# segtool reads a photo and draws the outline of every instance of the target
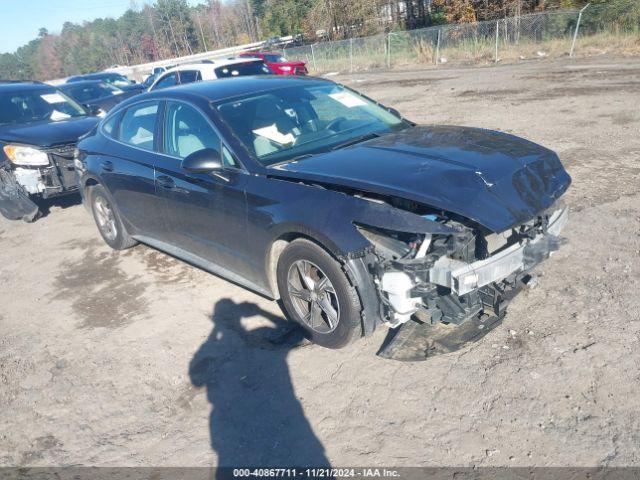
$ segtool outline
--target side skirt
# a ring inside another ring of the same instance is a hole
[[[139,235],[132,236],[140,242],[162,251],[199,268],[259,294],[272,300],[274,299],[273,294],[265,288],[260,286],[229,270],[182,249],[147,236]]]

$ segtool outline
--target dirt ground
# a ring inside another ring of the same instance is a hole
[[[400,363],[375,357],[386,330],[339,352],[282,340],[277,328],[283,321],[276,304],[143,245],[119,254],[104,246],[90,216],[80,205],[53,205],[49,215],[34,224],[0,221],[0,466],[55,465],[170,466],[331,464],[335,466],[549,466],[640,465],[640,109],[640,59],[599,59],[542,62],[489,68],[391,72],[334,77],[395,108],[414,121],[487,127],[518,134],[556,150],[574,179],[566,198],[572,210],[566,233],[570,243],[540,269],[539,285],[514,300],[504,324],[471,347],[421,363]]]

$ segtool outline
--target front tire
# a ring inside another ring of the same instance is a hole
[[[107,244],[112,248],[116,250],[122,250],[130,248],[138,244],[135,240],[129,236],[114,205],[105,190],[101,185],[94,185],[89,192],[89,197],[91,200],[91,206],[95,222],[102,237]]]
[[[303,327],[311,341],[325,347],[336,349],[344,347],[362,335],[361,307],[356,289],[351,285],[340,264],[323,249],[311,241],[304,239],[299,239],[290,243],[281,254],[277,268],[277,280],[283,309],[288,316]]]

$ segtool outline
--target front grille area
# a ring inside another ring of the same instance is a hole
[[[76,146],[75,144],[69,144],[53,147],[47,150],[47,153],[66,158],[70,158],[73,160],[74,153]]]
[[[51,148],[47,150],[51,164],[57,169],[58,175],[58,179],[52,179],[54,184],[57,183],[61,184],[64,190],[72,189],[76,189],[76,177],[74,165],[74,153],[76,148],[76,144],[68,144]]]

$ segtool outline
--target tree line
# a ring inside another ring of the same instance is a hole
[[[0,54],[0,79],[31,79],[44,80],[101,70],[114,65],[132,65],[177,57],[262,40],[274,36],[296,35],[300,38],[313,42],[373,34],[400,28],[417,28],[446,23],[473,22],[523,14],[553,8],[573,8],[583,6],[587,0],[225,0],[213,0],[191,7],[186,0],[157,0],[152,3],[138,4],[132,2],[131,7],[118,18],[101,18],[80,24],[65,22],[60,32],[53,33],[41,28],[37,37],[14,52]],[[592,3],[633,2],[637,0],[592,0]]]

